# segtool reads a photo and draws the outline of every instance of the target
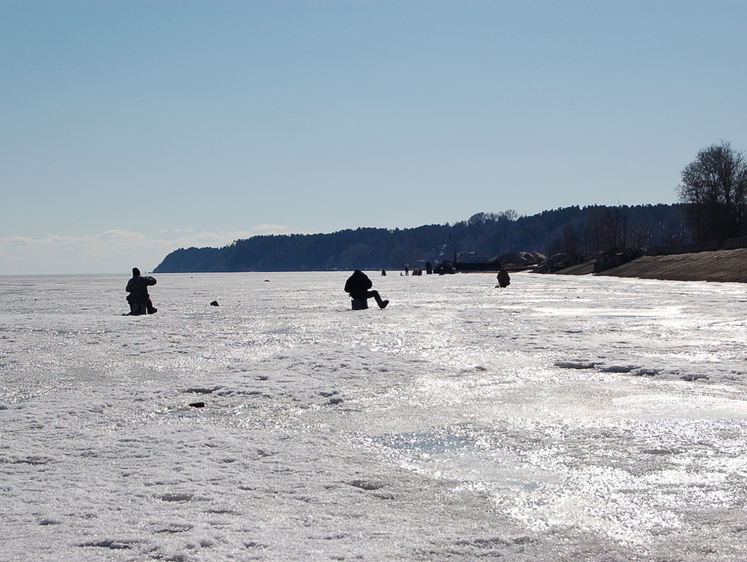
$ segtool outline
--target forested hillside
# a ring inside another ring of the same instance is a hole
[[[534,251],[549,255],[559,253],[592,255],[611,248],[624,246],[638,248],[658,245],[690,242],[689,234],[684,230],[681,205],[609,206],[570,207],[519,217],[513,211],[475,214],[470,219],[453,224],[428,225],[407,229],[360,228],[325,234],[264,235],[236,241],[222,248],[197,248],[179,249],[169,254],[154,271],[158,273],[181,272],[295,271],[369,269],[399,269],[407,265],[420,268],[427,261],[435,265],[445,259],[452,259],[455,253],[473,253],[495,257],[509,252]]]

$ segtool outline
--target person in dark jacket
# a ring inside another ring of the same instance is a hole
[[[382,300],[377,290],[371,290],[372,286],[372,282],[367,275],[360,270],[356,269],[353,273],[347,280],[344,289],[349,294],[352,299],[365,301],[369,298],[374,298],[381,309],[383,309],[389,304],[389,300]]]
[[[498,285],[495,287],[506,288],[510,283],[510,278],[509,273],[505,269],[501,268],[497,275]]]
[[[153,305],[148,292],[148,287],[156,284],[157,282],[155,278],[148,276],[141,276],[139,268],[132,268],[133,277],[128,282],[126,286],[126,290],[129,294],[127,300],[131,308],[130,315],[151,314],[157,313],[157,310]]]

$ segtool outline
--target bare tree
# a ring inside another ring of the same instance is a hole
[[[747,204],[747,161],[743,152],[734,151],[728,142],[722,142],[699,151],[695,161],[687,165],[682,172],[682,183],[678,188],[680,200],[685,206],[686,213],[696,241],[722,240],[745,235],[745,208]]]
[[[623,234],[623,224],[625,219],[623,212],[620,208],[606,207],[600,207],[592,208],[587,216],[586,227],[590,231],[592,246],[588,249],[593,253],[606,250],[624,245]]]

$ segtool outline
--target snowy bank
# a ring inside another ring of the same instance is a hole
[[[747,248],[729,250],[709,251],[695,253],[649,256],[643,256],[616,268],[599,273],[598,275],[625,277],[635,277],[643,279],[650,279],[692,281],[736,282],[747,283]]]

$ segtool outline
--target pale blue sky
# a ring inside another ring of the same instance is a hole
[[[747,150],[747,1],[477,1],[335,1],[230,1],[0,0],[0,274],[127,272],[132,266],[152,270],[169,251],[185,246],[220,246],[257,233],[317,233],[364,226],[398,228],[461,221],[478,212],[515,210],[522,216],[571,205],[674,203],[681,170],[703,148],[725,139],[737,150]]]

